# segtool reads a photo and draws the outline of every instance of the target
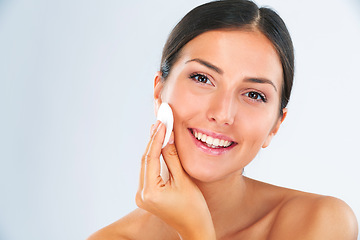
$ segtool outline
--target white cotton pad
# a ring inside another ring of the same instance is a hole
[[[162,147],[163,148],[166,146],[170,138],[172,130],[173,130],[173,120],[174,122],[172,110],[168,103],[162,103],[159,108],[157,114],[157,120],[160,120],[164,125],[165,123],[166,131],[166,132],[164,140]]]
[[[172,130],[173,130],[173,115],[171,107],[166,103],[162,103],[159,108],[157,114],[157,120],[160,120],[164,125],[165,123],[166,131],[164,141],[162,147],[163,148],[166,146],[170,138]],[[168,168],[164,160],[162,154],[160,157],[160,175],[165,183],[169,180],[169,173]]]

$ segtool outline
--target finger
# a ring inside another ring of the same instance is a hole
[[[139,192],[141,192],[143,188],[144,181],[145,167],[145,158],[147,153],[148,153],[151,143],[152,140],[154,136],[154,134],[158,127],[160,123],[160,121],[157,121],[156,123],[151,126],[150,136],[151,134],[151,136],[149,141],[147,145],[141,160],[140,176],[139,183]]]
[[[150,141],[150,145],[149,146],[148,151],[145,156],[144,181],[144,188],[148,187],[152,187],[158,184],[161,179],[160,174],[160,160],[161,148],[164,140],[165,134],[165,125],[161,122],[158,127],[155,131],[153,136]]]
[[[184,173],[177,151],[176,147],[174,143],[174,132],[172,132],[169,142],[162,150],[162,154],[166,164],[169,170],[171,177],[175,178],[180,176]]]

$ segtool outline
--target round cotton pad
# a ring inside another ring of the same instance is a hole
[[[166,125],[166,132],[162,148],[164,148],[167,144],[170,138],[172,130],[173,130],[173,115],[172,110],[168,103],[162,103],[159,108],[157,114],[157,120],[159,120]]]

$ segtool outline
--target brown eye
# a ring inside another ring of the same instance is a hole
[[[202,74],[194,74],[190,76],[190,78],[197,82],[204,84],[208,84],[213,85],[207,76]]]
[[[206,83],[207,79],[205,76],[199,76],[198,79],[199,82]]]
[[[250,92],[248,96],[253,99],[258,99],[260,96],[261,95],[255,92]]]
[[[245,95],[248,97],[254,100],[259,101],[266,102],[266,99],[264,95],[260,93],[252,91],[250,92],[249,92]]]

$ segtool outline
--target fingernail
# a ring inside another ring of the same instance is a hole
[[[153,124],[151,125],[150,136],[154,135],[153,134],[155,129],[155,125]]]
[[[168,142],[170,144],[174,144],[174,132],[172,131],[171,135]]]
[[[153,135],[156,129],[157,129],[161,122],[157,120],[156,123],[151,126],[151,137]]]

